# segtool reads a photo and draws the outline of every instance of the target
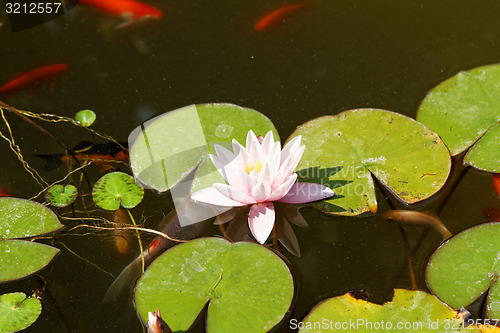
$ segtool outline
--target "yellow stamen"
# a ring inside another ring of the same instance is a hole
[[[248,174],[252,171],[254,170],[259,173],[262,169],[263,167],[260,161],[259,160],[255,161],[257,162],[255,166],[253,165],[252,161],[249,160],[245,165],[244,167],[244,171]]]

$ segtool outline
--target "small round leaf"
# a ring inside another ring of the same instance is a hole
[[[65,186],[58,184],[50,187],[46,192],[46,197],[50,204],[54,206],[59,208],[66,207],[70,205],[75,201],[78,194],[78,190],[75,186],[70,184]]]
[[[28,327],[36,321],[41,312],[41,303],[36,297],[27,297],[23,292],[14,292],[16,293],[11,293],[0,295],[0,333],[17,332],[22,330]]]
[[[90,110],[86,109],[88,110],[82,110],[76,113],[74,120],[80,124],[80,125],[84,127],[88,127],[92,125],[96,119],[96,115],[94,111]]]
[[[173,247],[153,262],[138,282],[135,292],[135,302],[136,308],[143,320],[147,322],[148,312],[160,310],[164,319],[174,332],[187,330],[191,326],[208,301],[207,333],[222,332],[267,332],[281,321],[291,304],[294,290],[291,274],[286,264],[275,254],[265,247],[249,242],[231,243],[223,239],[215,238],[203,238]]]
[[[106,210],[116,210],[120,207],[120,203],[124,208],[133,208],[139,204],[142,200],[144,195],[144,189],[137,185],[133,177],[121,172],[112,172],[101,177],[95,185],[92,192],[93,199],[96,205]]]

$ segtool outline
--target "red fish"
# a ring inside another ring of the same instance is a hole
[[[285,20],[295,14],[301,10],[308,8],[315,0],[311,0],[302,3],[296,4],[291,4],[285,5],[271,12],[263,17],[255,24],[254,29],[257,31],[261,31],[269,29],[277,26],[284,23]]]
[[[10,197],[11,195],[4,190],[5,189],[0,188],[0,197]]]
[[[500,209],[496,208],[485,208],[483,211],[483,216],[484,216],[492,221],[499,221],[500,219]]]
[[[500,195],[500,174],[498,173],[493,173],[492,175],[493,181],[493,185],[499,195]]]
[[[2,86],[0,88],[0,94],[5,94],[15,92],[15,91],[33,88],[37,88],[41,84],[45,82],[53,82],[56,77],[62,72],[66,70],[69,67],[63,63],[56,63],[49,65],[40,67],[24,73],[19,74]]]
[[[158,9],[152,6],[133,0],[79,0],[78,3],[94,7],[96,9],[101,12],[109,15],[123,17],[130,21],[134,21],[139,19],[152,18],[158,19],[162,17],[162,12]]]

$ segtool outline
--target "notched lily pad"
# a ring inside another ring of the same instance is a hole
[[[56,184],[58,185],[51,186],[46,192],[46,197],[50,204],[54,206],[59,208],[66,207],[70,205],[75,201],[78,194],[77,188],[73,185],[69,184],[64,186],[65,185]]]
[[[464,331],[477,333],[481,331],[471,327],[464,329],[462,323],[457,317],[458,311],[455,311],[441,302],[435,297],[424,292],[399,289],[395,289],[393,300],[382,305],[375,304],[354,298],[349,294],[328,299],[317,305],[303,321],[303,326],[298,333],[317,332],[330,332],[334,331],[345,332],[372,333],[377,331],[384,332],[425,333],[438,332],[442,333]]]
[[[28,327],[36,321],[41,312],[41,303],[36,297],[27,297],[23,292],[14,292],[16,293],[11,293],[0,295],[0,333],[17,332],[22,330]]]
[[[439,135],[447,146],[453,156],[457,155],[472,147],[465,157],[463,161],[474,167],[491,172],[500,172],[500,96],[498,92],[498,82],[500,82],[500,64],[480,67],[461,72],[443,82],[431,90],[421,104],[417,114],[417,119]]]
[[[408,117],[389,111],[377,109],[357,109],[343,112],[336,116],[325,116],[314,119],[298,127],[288,140],[301,134],[306,148],[303,156],[297,167],[299,180],[319,183],[334,189],[335,197],[315,205],[317,208],[330,213],[350,216],[369,211],[376,212],[377,208],[373,176],[392,191],[399,199],[408,204],[414,203],[429,198],[443,186],[450,172],[451,162],[449,152],[439,137],[423,125]]]
[[[51,210],[40,204],[29,200],[14,198],[0,198],[0,261],[2,265],[0,272],[0,282],[18,279],[30,275],[46,266],[55,256],[59,251],[58,249],[44,244],[21,240],[15,240],[15,238],[23,238],[36,236],[49,233],[57,230],[63,227],[56,216]]]
[[[209,301],[206,328],[208,333],[219,332],[266,332],[279,323],[291,306],[294,290],[292,276],[286,264],[275,254],[267,248],[253,243],[245,242],[231,243],[221,238],[202,238],[171,248],[152,263],[137,284],[135,292],[135,305],[142,319],[147,322],[148,313],[160,308],[163,318],[174,332],[187,330],[193,323],[208,301]]]
[[[487,303],[487,316],[492,319],[500,319],[500,241],[500,222],[479,225],[466,230],[460,233],[441,245],[432,256],[427,267],[426,279],[430,290],[444,302],[456,309],[470,304],[489,289]]]
[[[96,205],[106,210],[116,210],[120,207],[120,203],[124,208],[134,208],[142,201],[144,194],[144,189],[137,185],[133,177],[127,174],[120,172],[113,172],[102,176],[94,186],[92,193],[93,199]]]
[[[130,134],[129,139],[131,167],[136,178],[146,186],[162,192],[168,190],[178,183],[198,166],[192,185],[192,192],[212,185],[217,182],[221,183],[225,182],[213,166],[208,156],[215,153],[214,144],[222,145],[229,148],[233,139],[241,143],[245,142],[248,131],[252,130],[258,135],[264,135],[272,129],[275,138],[279,137],[274,125],[266,116],[257,111],[231,104],[202,104],[189,106],[163,114],[145,123]]]

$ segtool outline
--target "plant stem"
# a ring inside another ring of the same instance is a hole
[[[142,273],[146,272],[145,271],[145,260],[143,247],[142,243],[138,229],[135,229],[136,235],[137,237],[140,250],[142,262]],[[137,225],[129,209],[126,209],[127,212],[134,226],[137,228]]]

